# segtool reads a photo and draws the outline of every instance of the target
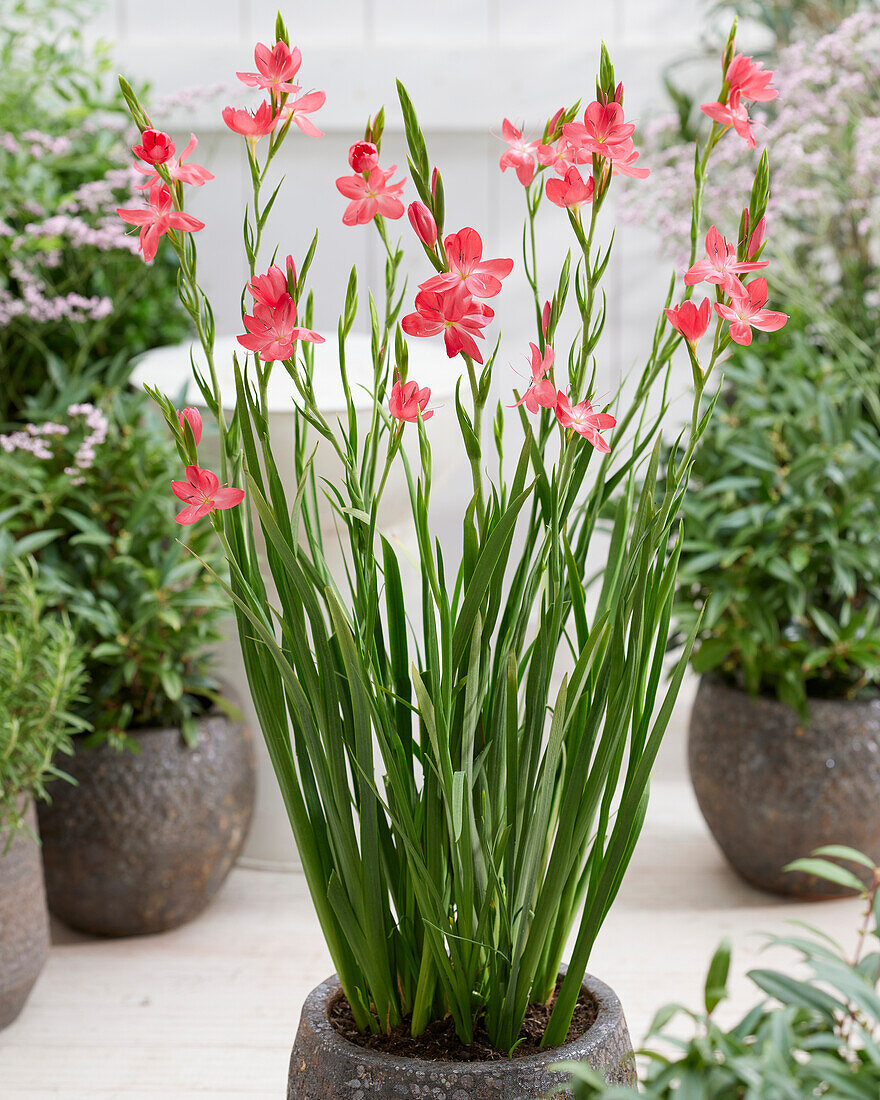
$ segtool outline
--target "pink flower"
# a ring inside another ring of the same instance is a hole
[[[293,259],[289,254],[286,260],[286,271],[275,265],[271,266],[265,275],[255,276],[247,286],[250,291],[256,303],[264,305],[273,310],[280,309],[291,297],[289,288],[291,279],[295,285],[296,279],[296,271]]]
[[[186,469],[187,478],[185,482],[173,480],[170,484],[175,495],[188,505],[174,517],[179,524],[191,524],[207,515],[215,509],[227,509],[237,506],[245,497],[244,491],[234,487],[220,488],[217,476],[209,470],[190,464]]]
[[[284,41],[280,40],[271,48],[261,42],[256,45],[254,53],[255,64],[258,72],[238,72],[236,77],[246,85],[270,91],[273,99],[277,102],[284,93],[292,94],[298,92],[300,87],[292,82],[301,65],[301,51],[297,48],[291,50]]]
[[[431,212],[425,204],[420,201],[413,201],[408,208],[408,217],[414,231],[423,244],[432,249],[437,242],[438,234],[436,222]]]
[[[195,407],[188,407],[177,413],[181,428],[185,432],[185,423],[190,425],[196,446],[198,446],[201,440],[203,427],[201,414]]]
[[[612,169],[612,176],[623,175],[632,178],[644,179],[650,175],[650,169],[636,167],[636,163],[641,155],[634,148],[627,156],[618,158],[611,161]]]
[[[572,408],[569,398],[561,391],[557,391],[556,416],[563,428],[573,430],[588,440],[597,451],[604,452],[610,451],[610,445],[601,437],[600,432],[615,427],[616,419],[608,413],[595,413],[590,402],[586,399]]]
[[[752,340],[752,327],[768,333],[782,329],[789,317],[781,312],[763,308],[767,299],[767,281],[763,276],[753,280],[743,293],[733,296],[730,306],[717,302],[714,307],[718,315],[731,322],[729,332],[731,339],[741,345],[749,345]]]
[[[398,219],[404,214],[404,205],[400,200],[405,180],[389,185],[388,182],[398,166],[393,165],[388,170],[375,166],[365,179],[362,175],[343,176],[336,180],[336,185],[340,193],[351,200],[343,215],[343,223],[347,225],[366,224],[377,216]]]
[[[324,137],[324,132],[320,130],[305,116],[318,110],[323,106],[326,100],[326,94],[323,90],[304,94],[284,104],[281,109],[281,116],[286,120],[291,117],[293,122],[306,135],[312,137]]]
[[[302,340],[322,344],[325,339],[314,331],[296,326],[296,305],[289,297],[276,308],[258,301],[254,306],[253,315],[244,315],[244,322],[248,333],[237,336],[238,343],[248,350],[257,353],[264,362],[292,359],[295,341]]]
[[[571,147],[564,137],[558,140],[555,145],[549,144],[542,144],[537,146],[537,160],[541,165],[552,168],[557,175],[565,176],[572,165],[571,155]]]
[[[701,111],[713,120],[725,127],[732,126],[738,135],[744,139],[750,148],[755,148],[756,142],[751,126],[751,121],[745,107],[741,104],[739,94],[732,93],[726,104],[715,102],[708,103],[701,105]]]
[[[151,165],[162,164],[169,160],[175,154],[175,144],[167,133],[150,128],[143,131],[141,143],[132,146],[132,151],[137,158]]]
[[[409,381],[402,385],[399,379],[393,386],[389,402],[389,410],[392,416],[403,422],[415,422],[420,418],[425,422],[434,415],[434,410],[425,410],[432,391],[427,387],[420,389],[416,381]]]
[[[555,356],[554,350],[550,347],[546,347],[543,357],[538,346],[530,341],[531,357],[531,380],[523,396],[513,407],[525,404],[528,411],[535,414],[540,407],[549,408],[555,408],[557,401],[557,392],[552,382],[546,377],[553,365]]]
[[[506,171],[508,167],[514,168],[518,179],[523,186],[529,186],[534,176],[536,166],[534,152],[539,143],[535,141],[524,140],[522,131],[514,126],[506,117],[503,122],[502,133],[502,138],[510,146],[502,155],[499,162],[502,171]]]
[[[752,259],[757,253],[762,246],[766,230],[766,217],[762,217],[756,225],[754,230],[750,236],[747,248],[747,255],[748,259]],[[748,218],[748,213],[746,210],[746,218]]]
[[[767,266],[770,261],[739,262],[736,258],[736,247],[726,242],[714,225],[708,231],[705,243],[707,258],[696,262],[684,276],[684,285],[694,285],[703,282],[722,286],[727,294],[744,293],[743,285],[735,273],[758,270]]]
[[[444,242],[444,249],[449,267],[449,271],[440,273],[420,285],[421,290],[443,292],[461,287],[471,296],[479,298],[495,297],[503,289],[501,280],[509,275],[513,267],[513,259],[482,260],[482,241],[478,231],[468,227],[455,234],[448,235]]]
[[[350,166],[356,173],[367,173],[378,165],[378,152],[377,147],[373,142],[365,141],[354,142],[350,148],[348,157]]]
[[[273,112],[272,107],[268,101],[263,101],[255,111],[251,112],[245,109],[236,109],[232,107],[223,108],[222,115],[223,120],[230,129],[254,142],[271,132],[277,123],[279,116]]]
[[[764,70],[763,63],[755,61],[739,52],[733,58],[728,66],[725,78],[730,90],[730,96],[736,94],[749,100],[766,102],[778,97],[778,90],[772,86],[773,72]]]
[[[711,318],[711,304],[708,297],[704,299],[698,308],[693,301],[688,300],[673,308],[666,308],[664,312],[673,328],[680,333],[691,346],[695,346],[706,332]]]
[[[542,332],[545,338],[547,337],[550,323],[552,308],[551,300],[547,300],[544,304],[541,317],[541,324]]]
[[[595,154],[611,159],[624,159],[630,156],[633,148],[631,136],[635,128],[634,124],[625,122],[623,108],[618,102],[613,101],[605,105],[595,100],[586,109],[583,122],[572,122],[564,125],[563,134],[575,151],[579,162],[585,162]]]
[[[196,149],[198,142],[195,135],[191,133],[189,143],[176,161],[168,165],[167,169],[172,180],[180,181],[195,186],[202,186],[207,182],[215,178],[213,174],[202,166],[194,164],[186,164],[182,162]],[[144,190],[161,181],[159,174],[135,165],[138,171],[148,174],[148,179],[135,189]]]
[[[594,191],[594,182],[591,175],[585,183],[577,167],[570,167],[564,179],[549,179],[544,187],[548,199],[553,203],[558,206],[576,210],[592,202]]]
[[[141,226],[139,246],[146,262],[152,260],[156,255],[159,238],[171,230],[186,232],[194,232],[204,228],[204,223],[192,216],[181,211],[174,210],[172,196],[167,186],[157,184],[150,187],[148,208],[133,210],[117,208],[117,213],[126,223]]]
[[[421,289],[415,299],[416,312],[403,317],[401,324],[404,332],[411,336],[427,337],[443,333],[448,357],[452,358],[461,351],[482,365],[483,360],[474,338],[483,338],[482,328],[489,324],[494,316],[494,311],[484,303],[475,301],[463,290],[449,290],[443,293]]]

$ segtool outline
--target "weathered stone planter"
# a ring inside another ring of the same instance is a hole
[[[343,995],[334,975],[311,993],[305,1003],[290,1062],[288,1100],[529,1100],[541,1098],[564,1082],[566,1076],[547,1068],[559,1061],[585,1060],[604,1074],[609,1083],[636,1083],[632,1047],[620,1002],[610,987],[588,975],[583,985],[595,1000],[599,1014],[590,1028],[575,1041],[535,1055],[495,1061],[465,1062],[428,1061],[379,1053],[354,1044],[340,1034],[327,1017],[332,1005]],[[570,1091],[558,1095],[570,1099]]]
[[[702,678],[690,721],[689,752],[690,773],[700,807],[710,830],[730,863],[743,878],[760,888],[805,899],[821,899],[849,893],[846,889],[801,873],[784,873],[783,866],[825,844],[845,844],[880,861],[880,699],[851,701],[811,699],[809,723],[805,725],[795,711],[771,697],[752,698],[715,677]]]
[[[124,936],[159,932],[181,925],[197,916],[220,888],[244,843],[253,809],[255,789],[255,761],[251,736],[244,726],[214,712],[199,722],[199,742],[189,749],[176,729],[136,731],[140,752],[117,752],[105,745],[90,749],[79,747],[72,758],[65,758],[64,769],[78,784],[56,783],[51,787],[52,803],[41,806],[40,815],[49,909],[69,926],[97,935]]]
[[[44,965],[49,950],[49,930],[40,847],[37,841],[25,833],[16,834],[7,851],[8,833],[0,829],[0,1030],[13,1022],[20,1013]],[[36,834],[37,820],[32,802],[25,812],[25,822],[32,833]]]

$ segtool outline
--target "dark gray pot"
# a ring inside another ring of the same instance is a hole
[[[336,1030],[327,1016],[331,1006],[343,995],[335,975],[311,992],[305,1003],[290,1062],[287,1100],[486,1100],[537,1100],[566,1081],[565,1075],[547,1069],[558,1061],[587,1061],[605,1075],[607,1082],[636,1084],[632,1046],[620,1003],[614,992],[602,982],[588,975],[583,985],[598,1003],[598,1018],[578,1040],[538,1054],[507,1060],[472,1062],[437,1062],[381,1054],[351,1043]],[[570,1100],[570,1091],[558,1094]]]
[[[7,851],[8,833],[0,829],[0,1030],[12,1023],[19,1015],[45,963],[49,948],[49,927],[39,842],[24,832],[17,833]],[[25,824],[36,835],[37,821],[32,801],[25,811]]]
[[[196,917],[218,891],[241,850],[252,815],[255,791],[255,763],[251,736],[242,724],[216,712],[200,720],[198,744],[188,748],[177,729],[135,731],[141,752],[118,752],[105,745],[89,749],[78,746],[74,757],[64,759],[62,767],[78,784],[57,782],[51,786],[52,803],[39,807],[49,909],[66,924],[95,935],[122,936],[155,933],[174,928]]]
[[[809,900],[847,895],[846,889],[805,874],[783,873],[783,866],[825,844],[848,844],[880,862],[880,700],[810,700],[806,726],[794,710],[772,697],[754,698],[709,675],[701,680],[691,716],[689,742],[690,772],[700,808],[712,833],[731,865],[746,881],[769,891]]]

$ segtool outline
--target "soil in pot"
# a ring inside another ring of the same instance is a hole
[[[549,1070],[558,1061],[587,1061],[613,1084],[636,1084],[631,1042],[618,998],[607,985],[587,975],[584,982],[577,1014],[565,1044],[551,1049],[540,1049],[540,1036],[552,1006],[531,1006],[522,1041],[513,1058],[493,1048],[484,1033],[478,1035],[472,1047],[465,1047],[455,1038],[454,1028],[442,1022],[433,1025],[415,1042],[401,1029],[389,1036],[364,1036],[357,1033],[350,1009],[334,976],[312,992],[305,1004],[290,1063],[288,1100],[399,1100],[403,1098],[439,1100],[541,1100],[567,1080],[564,1074]],[[560,1100],[570,1099],[570,1092],[559,1092]]]
[[[49,910],[70,926],[96,935],[121,936],[155,933],[174,928],[198,916],[219,889],[242,848],[254,807],[255,767],[252,738],[243,725],[217,712],[199,721],[199,740],[193,748],[186,745],[177,729],[136,731],[140,752],[118,752],[105,744],[92,748],[78,747],[74,758],[65,758],[64,769],[78,784],[52,784],[52,803],[40,808]]]
[[[25,811],[25,823],[32,836],[25,832],[17,833],[9,845],[9,833],[0,829],[0,1030],[12,1023],[19,1015],[46,961],[49,947],[49,929],[40,846],[36,838],[37,820],[32,802]]]
[[[688,754],[692,781],[703,816],[728,861],[745,880],[763,889],[808,900],[842,896],[851,891],[808,875],[783,871],[787,864],[826,844],[846,844],[880,861],[880,699],[846,700],[818,698],[809,700],[809,721],[805,724],[794,710],[772,697],[754,698],[714,676],[704,676],[701,681],[691,716]]]

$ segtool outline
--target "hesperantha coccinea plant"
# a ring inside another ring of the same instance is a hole
[[[594,941],[620,886],[645,817],[651,769],[681,683],[689,645],[662,688],[680,538],[677,516],[696,444],[707,420],[700,399],[732,336],[769,323],[763,278],[744,283],[759,261],[769,183],[766,157],[758,169],[741,227],[710,231],[708,259],[697,262],[703,186],[712,150],[734,130],[716,119],[697,147],[691,271],[673,308],[674,282],[627,402],[617,393],[601,408],[594,393],[605,313],[601,285],[609,263],[610,235],[600,216],[618,175],[643,175],[609,56],[603,47],[595,101],[560,109],[532,139],[506,120],[501,169],[513,168],[525,194],[526,221],[521,269],[511,258],[484,258],[479,228],[467,225],[445,235],[442,171],[433,166],[410,97],[399,84],[411,183],[381,162],[382,111],[348,155],[350,172],[337,179],[346,226],[374,226],[386,251],[384,295],[359,312],[358,273],[352,272],[336,336],[347,413],[330,422],[315,400],[313,294],[305,289],[315,240],[300,260],[264,261],[261,238],[279,187],[264,197],[274,159],[295,123],[306,136],[320,135],[309,116],[324,102],[324,92],[300,93],[300,58],[279,15],[274,45],[256,45],[256,72],[238,75],[266,97],[254,113],[227,108],[223,118],[242,137],[254,190],[243,228],[250,278],[244,290],[234,417],[225,420],[214,362],[214,315],[196,276],[196,220],[186,212],[188,192],[167,135],[156,131],[126,84],[122,84],[157,176],[146,208],[121,215],[140,227],[145,255],[165,233],[179,256],[181,298],[196,327],[208,368],[195,376],[222,439],[219,475],[199,467],[200,416],[156,393],[188,471],[174,489],[185,505],[178,522],[211,521],[229,558],[229,586],[255,707],[283,795],[319,921],[357,1028],[378,1033],[406,1027],[416,1037],[431,1023],[449,1016],[463,1045],[481,1031],[500,1052],[514,1051],[530,1003],[553,1003],[542,1041],[552,1047],[566,1039]],[[443,555],[431,524],[432,430],[441,416],[457,418],[474,482],[462,505],[460,556]],[[405,606],[399,549],[376,527],[383,490],[394,465],[403,465],[409,488],[421,579],[421,617]],[[683,343],[693,368],[693,415],[683,431],[682,460],[660,484],[657,471],[673,354]],[[528,356],[531,373],[524,388],[489,334],[495,296],[511,293],[522,274],[536,324],[531,348],[510,349],[511,362]],[[429,389],[408,374],[408,342],[443,338],[457,384],[454,407],[433,408]],[[361,315],[372,335],[372,413],[365,431],[349,386],[345,343]],[[277,453],[270,437],[266,387],[278,369],[290,375],[297,398],[295,453]],[[569,219],[573,241],[553,288],[538,287],[535,241],[543,217]],[[403,218],[406,188],[416,191],[407,214],[430,269],[415,294],[401,286],[402,249],[389,236],[390,223]],[[336,511],[348,569],[340,579],[329,568],[317,508],[322,492]],[[610,516],[610,540],[599,577],[589,578],[586,559],[597,526]],[[318,441],[334,450],[343,471],[337,483],[319,481],[311,460]],[[755,68],[743,60],[737,88],[724,78],[719,103],[745,100]],[[491,475],[484,418],[493,383],[502,394],[495,411]],[[697,307],[692,286],[701,279],[715,291],[711,345],[699,347],[713,317],[708,297]],[[562,354],[555,342],[563,314],[577,319],[577,338]],[[299,491],[286,499],[280,473],[293,465]],[[513,436],[519,456],[507,466],[499,461]],[[727,74],[735,49],[731,31],[721,69]],[[270,573],[260,572],[259,534]],[[417,449],[402,447],[407,432],[417,436]]]

